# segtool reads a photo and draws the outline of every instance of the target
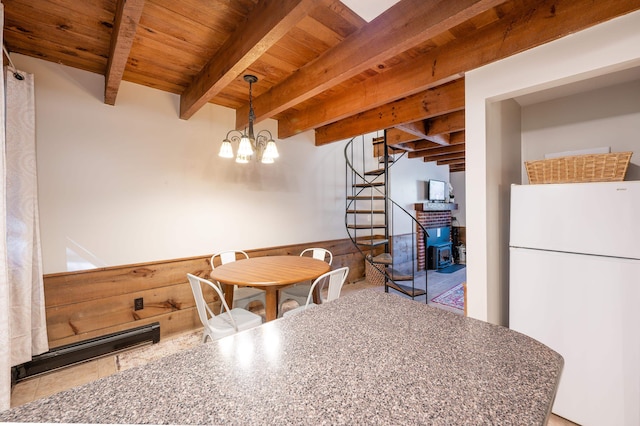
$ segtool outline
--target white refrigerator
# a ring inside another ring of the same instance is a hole
[[[563,355],[565,363],[552,412],[581,425],[640,425],[640,181],[598,183],[527,185],[512,185],[511,192],[509,313],[509,328],[535,338]]]

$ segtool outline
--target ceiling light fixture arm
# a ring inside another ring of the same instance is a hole
[[[230,130],[222,143],[219,154],[222,158],[233,158],[233,150],[231,142],[238,143],[236,162],[241,163],[247,163],[255,152],[257,160],[263,163],[273,163],[275,158],[279,157],[276,145],[271,133],[267,130],[261,130],[255,137],[253,126],[255,118],[252,102],[252,84],[258,81],[256,76],[248,74],[244,76],[244,80],[249,83],[249,119],[248,130],[243,133],[237,130]]]

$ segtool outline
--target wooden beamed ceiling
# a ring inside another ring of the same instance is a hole
[[[612,3],[587,0],[402,0],[368,24],[338,0],[98,0],[86,3],[73,0],[4,0],[5,14],[4,38],[7,50],[105,75],[104,103],[117,106],[117,95],[122,80],[180,95],[180,118],[189,119],[208,102],[236,109],[236,129],[244,128],[248,120],[248,87],[242,75],[255,74],[259,79],[252,89],[257,123],[269,117],[278,121],[278,138],[283,139],[312,129],[318,146],[387,128],[388,145],[409,152],[408,157],[449,165],[451,171],[465,170],[465,149],[464,74],[468,71],[638,9],[640,0],[618,0]]]

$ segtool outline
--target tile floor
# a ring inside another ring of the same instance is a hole
[[[19,382],[12,390],[11,406],[18,406],[33,400],[43,398],[58,392],[87,383],[159,357],[199,344],[201,340],[200,331],[183,334],[166,339],[155,345],[148,345],[118,354],[112,355],[54,371]],[[429,271],[429,291],[427,296],[429,300],[446,291],[450,288],[466,280],[466,270],[462,269],[451,274],[441,274],[434,271]],[[352,284],[346,284],[343,288],[343,294],[367,288],[373,288],[384,292],[383,286],[371,285],[366,279]],[[570,426],[575,424],[553,415],[548,424],[552,426]],[[461,314],[461,311],[441,305],[435,304],[434,306]],[[416,299],[424,303],[424,297]]]

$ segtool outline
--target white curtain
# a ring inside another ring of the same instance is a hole
[[[0,377],[3,381],[0,385],[0,409],[10,408],[11,367],[31,360],[32,356],[48,351],[39,227],[37,192],[34,82],[33,75],[7,68],[4,74],[1,123],[2,160],[2,225],[4,238],[0,244]],[[3,22],[3,7],[1,13]]]

